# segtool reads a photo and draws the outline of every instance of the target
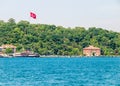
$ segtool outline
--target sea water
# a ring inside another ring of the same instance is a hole
[[[99,58],[94,58],[90,57],[92,58],[0,58],[0,86],[120,86],[120,58],[116,57],[117,58],[113,58],[107,57],[108,58],[103,57]]]

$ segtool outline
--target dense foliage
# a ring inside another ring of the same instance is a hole
[[[17,46],[17,51],[22,51],[26,49],[30,49],[30,50],[38,53],[42,55],[82,55],[82,49],[90,45],[93,45],[97,47],[101,48],[102,55],[119,55],[120,53],[120,33],[115,32],[106,30],[105,29],[92,27],[93,28],[86,29],[83,27],[67,28],[60,26],[51,25],[41,24],[31,24],[27,21],[19,21],[17,24],[14,19],[13,20],[12,18],[7,21],[9,22],[0,21],[0,45],[5,44],[12,44]]]

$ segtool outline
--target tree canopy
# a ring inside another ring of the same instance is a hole
[[[40,54],[43,55],[82,55],[82,51],[84,47],[86,47],[90,45],[93,45],[102,49],[101,50],[102,55],[120,55],[120,33],[106,30],[101,28],[91,27],[89,29],[85,29],[84,27],[67,28],[60,26],[51,25],[43,24],[30,24],[30,22],[22,20],[17,23],[16,24],[15,19],[11,18],[7,21],[9,22],[5,22],[2,20],[0,20],[0,45],[5,44],[12,44],[17,46],[17,51],[21,51],[26,49],[30,49],[30,50]]]

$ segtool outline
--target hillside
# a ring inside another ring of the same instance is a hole
[[[26,49],[30,49],[30,50],[38,53],[42,55],[82,55],[82,49],[90,45],[93,45],[102,49],[101,50],[102,55],[120,55],[120,33],[106,30],[105,29],[92,27],[88,29],[88,30],[83,27],[67,28],[60,26],[51,25],[41,24],[31,24],[27,21],[23,21],[23,20],[16,23],[14,19],[13,20],[12,18],[7,21],[9,22],[0,21],[0,45],[5,44],[12,44],[17,46],[17,51],[21,51]]]

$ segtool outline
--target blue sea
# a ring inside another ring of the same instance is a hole
[[[120,86],[120,58],[118,57],[114,58],[108,57],[104,57],[96,58],[93,57],[89,58],[0,58],[0,86]]]

